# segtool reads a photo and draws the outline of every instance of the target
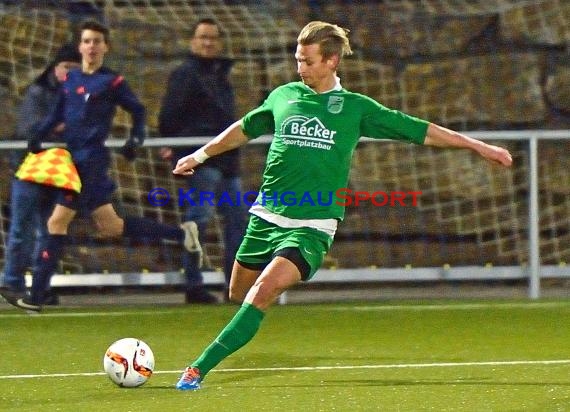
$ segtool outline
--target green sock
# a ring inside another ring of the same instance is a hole
[[[218,336],[204,351],[196,361],[192,363],[192,366],[200,370],[202,380],[207,373],[224,359],[242,347],[252,339],[257,332],[264,317],[264,312],[249,303],[244,303],[232,319],[221,332]]]

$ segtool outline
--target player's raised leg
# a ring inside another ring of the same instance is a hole
[[[103,237],[108,237],[123,236],[138,239],[140,238],[157,240],[162,239],[168,239],[176,241],[180,243],[190,252],[202,254],[202,249],[198,237],[198,230],[195,222],[186,222],[179,227],[168,225],[149,218],[130,216],[126,216],[124,219],[118,216],[113,207],[109,202],[97,208],[92,215],[98,230]]]

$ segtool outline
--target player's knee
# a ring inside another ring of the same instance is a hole
[[[276,301],[278,297],[285,289],[281,287],[274,282],[261,279],[256,282],[250,290],[247,295],[247,300],[249,301],[257,307],[263,310],[267,309]]]
[[[61,219],[53,216],[48,219],[47,224],[48,233],[53,234],[65,234],[67,233],[68,225],[67,220]]]
[[[106,238],[118,237],[123,234],[124,226],[124,221],[120,218],[116,218],[118,219],[113,219],[106,222],[97,222],[96,225],[99,235]]]

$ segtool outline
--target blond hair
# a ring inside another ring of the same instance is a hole
[[[298,44],[305,46],[319,43],[320,47],[321,55],[326,59],[338,54],[340,60],[343,56],[353,54],[348,37],[349,30],[334,24],[320,21],[312,21],[305,26],[301,31],[297,39]]]

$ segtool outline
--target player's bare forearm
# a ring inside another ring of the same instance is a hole
[[[491,145],[479,140],[472,138],[460,133],[432,123],[430,123],[428,127],[426,138],[423,144],[437,147],[462,148],[469,149],[474,151],[486,159],[500,164],[507,167],[512,165],[512,156],[508,150],[499,146]]]
[[[202,163],[196,157],[196,153],[200,151],[210,157],[215,156],[228,151],[239,147],[247,143],[248,139],[241,129],[241,120],[238,120],[228,127],[221,133],[205,145],[198,151],[180,159],[179,159],[173,171],[174,174],[183,175],[190,175],[193,173],[193,169]]]
[[[248,138],[243,132],[241,126],[241,120],[238,120],[231,125],[204,146],[204,149],[209,157],[215,156],[233,149],[240,147],[248,142]]]

